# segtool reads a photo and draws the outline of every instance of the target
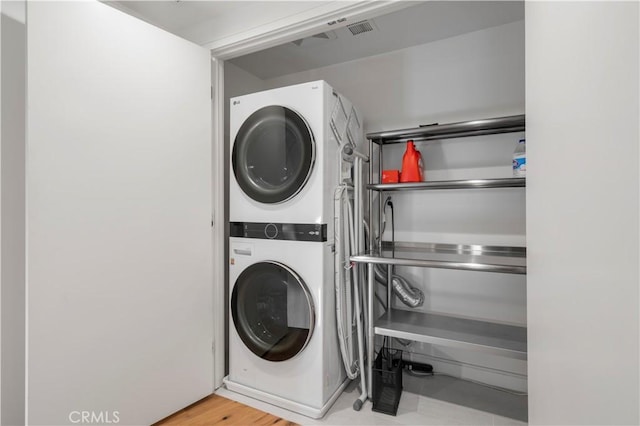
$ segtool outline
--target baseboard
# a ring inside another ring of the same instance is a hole
[[[276,406],[314,419],[318,419],[324,416],[344,390],[350,381],[347,377],[343,382],[322,407],[313,407],[292,401],[262,391],[231,381],[227,375],[223,380],[225,387],[229,390]]]

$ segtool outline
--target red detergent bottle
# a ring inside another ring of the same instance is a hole
[[[415,148],[413,140],[408,140],[407,143],[406,150],[403,156],[402,169],[400,176],[400,182],[423,182],[423,165],[421,153],[417,150]]]

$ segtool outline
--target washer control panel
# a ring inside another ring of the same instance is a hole
[[[264,239],[290,240],[297,241],[306,241],[327,242],[327,224],[300,224],[278,223],[230,222],[230,237],[238,237]]]

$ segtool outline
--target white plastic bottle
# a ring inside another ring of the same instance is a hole
[[[515,150],[513,154],[513,161],[512,165],[513,169],[513,177],[526,177],[526,146],[525,139],[520,139]]]

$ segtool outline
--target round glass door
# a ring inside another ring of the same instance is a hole
[[[270,361],[283,361],[293,358],[305,348],[313,333],[315,314],[311,294],[303,281],[293,270],[282,264],[275,262],[261,262],[250,266],[241,273],[234,286],[231,301],[231,312],[237,333],[248,349],[261,358]]]
[[[315,145],[312,134],[304,119],[295,112],[287,108],[273,105],[262,108],[253,113],[240,127],[235,140],[232,155],[232,164],[236,180],[244,192],[255,201],[272,204],[286,201],[297,194],[305,185],[311,173],[315,158]]]

